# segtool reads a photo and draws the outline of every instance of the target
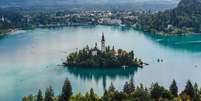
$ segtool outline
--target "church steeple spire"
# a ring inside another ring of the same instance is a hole
[[[102,40],[100,41],[105,41],[104,33],[102,31]]]
[[[105,40],[104,33],[102,33],[101,46],[101,51],[104,52],[106,51],[105,44]]]
[[[3,23],[5,20],[5,19],[2,15],[1,20]]]

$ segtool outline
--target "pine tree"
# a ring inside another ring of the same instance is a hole
[[[72,94],[72,89],[70,81],[67,79],[66,79],[63,86],[62,91],[62,93],[59,100],[62,101],[69,101],[69,100],[73,93]]]
[[[133,79],[131,79],[129,83],[130,88],[130,92],[134,92],[135,91],[135,87]]]
[[[108,92],[115,92],[115,88],[112,82],[108,90]]]
[[[119,101],[119,99],[117,100],[118,92],[115,88],[112,82],[108,90],[108,97],[107,95],[108,99],[106,101]]]
[[[91,101],[96,101],[96,97],[93,89],[92,87],[90,90],[90,97]]]
[[[185,87],[184,92],[185,93],[191,97],[192,99],[194,96],[194,89],[192,84],[190,80],[188,80]]]
[[[109,95],[108,96],[108,91],[106,90],[103,95],[102,99],[104,100],[102,101],[108,101]]]
[[[123,90],[123,92],[128,94],[130,91],[128,82],[127,81],[124,85]]]
[[[176,98],[178,95],[178,88],[175,80],[173,80],[171,85],[170,85],[169,89],[172,95],[174,95]]]
[[[53,101],[54,93],[52,87],[50,85],[50,87],[46,89],[45,96],[45,97],[44,101]]]
[[[128,94],[134,92],[135,91],[135,87],[133,81],[133,79],[132,79],[128,82],[130,83],[126,82],[124,85],[123,91]]]
[[[150,93],[152,98],[156,99],[154,100],[159,100],[161,98],[169,99],[170,100],[172,98],[171,93],[162,86],[161,86],[157,83],[156,83],[152,85]]]
[[[43,101],[42,91],[39,89],[37,96],[37,100],[35,101]]]
[[[161,90],[162,92],[161,88],[162,89],[159,85],[160,84],[156,83],[152,85],[150,93],[152,98],[155,98],[153,99],[157,100],[160,98],[158,97],[162,97],[162,95]]]
[[[194,101],[201,101],[199,94],[198,86],[196,82],[194,85],[194,95],[195,93],[193,100]]]

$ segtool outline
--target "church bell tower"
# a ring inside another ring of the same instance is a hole
[[[104,33],[102,33],[101,46],[101,51],[104,52],[106,51],[105,42],[105,40]]]

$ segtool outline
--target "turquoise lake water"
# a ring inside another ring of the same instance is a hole
[[[132,78],[134,79],[136,85],[141,83],[149,87],[154,82],[158,82],[166,87],[168,87],[174,78],[177,82],[180,90],[184,88],[186,81],[190,79],[194,82],[196,81],[200,87],[201,85],[201,36],[197,35],[185,36],[160,36],[138,31],[128,28],[122,27],[100,26],[94,27],[70,27],[50,29],[39,29],[20,31],[12,33],[8,36],[0,38],[0,101],[20,101],[23,96],[31,94],[36,94],[39,89],[45,90],[50,84],[54,89],[56,95],[58,95],[64,82],[65,78],[69,78],[72,84],[74,93],[82,92],[83,93],[88,91],[92,88],[100,95],[102,95],[105,89],[109,86],[111,82],[120,90],[121,90],[124,83]],[[70,68],[63,68],[61,65],[68,53],[75,51],[76,48],[80,49],[87,45],[93,47],[96,41],[100,47],[101,34],[103,32],[105,33],[106,45],[113,45],[117,48],[120,48],[128,50],[134,50],[136,56],[146,62],[150,64],[142,69],[131,68],[127,69],[92,69]],[[163,59],[162,63],[157,62],[157,58]]]

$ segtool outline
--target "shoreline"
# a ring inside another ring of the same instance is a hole
[[[3,31],[5,32],[0,33],[0,37],[1,36],[11,35],[11,33],[19,31],[21,29],[15,28],[17,29],[10,29]]]
[[[101,24],[92,25],[88,24],[90,25],[83,24],[79,24],[81,25],[68,25],[56,26],[58,25],[52,26],[47,26],[49,25],[44,26],[32,27],[23,28],[19,28],[11,29],[11,28],[7,30],[5,30],[5,32],[0,33],[0,36],[11,35],[9,34],[20,30],[27,30],[39,28],[59,28],[68,27],[72,27],[87,26],[100,26],[98,25],[103,26],[108,26],[113,27],[111,26],[122,27],[126,27],[131,28],[135,30],[147,33],[148,32],[148,33],[152,33],[156,35],[167,36],[181,36],[196,35],[201,35],[201,33],[189,32],[178,34],[171,34],[164,32],[156,31],[146,31],[142,29],[137,28],[132,26],[126,25],[118,25],[104,24],[105,25]]]
[[[104,66],[91,66],[93,65],[84,66],[70,65],[68,63],[64,62],[62,63],[63,65],[62,66],[66,68],[66,67],[73,68],[101,68],[99,69],[104,68],[109,68],[107,67],[112,68],[124,68],[122,69],[129,68],[145,68],[143,67],[148,65],[148,63],[144,63],[141,65],[137,64],[135,65],[125,66],[127,65],[119,66],[108,66],[110,65]]]
[[[195,35],[201,35],[201,33],[191,32],[187,32],[179,34],[179,33],[176,34],[163,32],[157,31],[146,31],[143,29],[141,29],[130,26],[132,28],[139,31],[147,33],[151,33],[156,35],[165,36],[182,36]]]

